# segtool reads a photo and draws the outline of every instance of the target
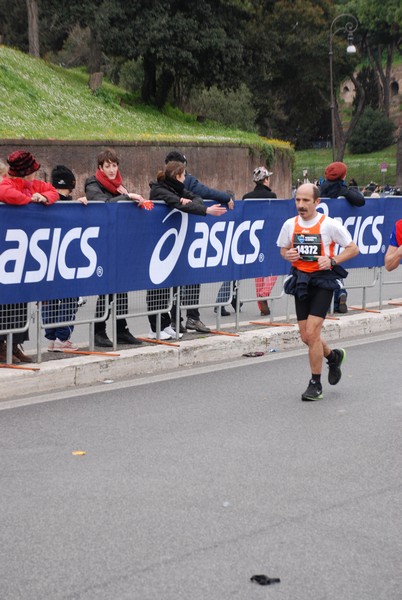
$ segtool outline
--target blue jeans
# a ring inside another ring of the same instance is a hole
[[[340,288],[334,291],[334,312],[337,312],[339,309],[339,305],[341,296],[345,296],[345,302],[347,298],[347,290],[344,288]]]
[[[216,302],[220,304],[223,304],[228,302],[229,301],[231,289],[230,288],[231,283],[232,282],[228,281],[227,282],[223,282],[219,290],[216,298]]]
[[[66,298],[66,299],[43,301],[42,304],[42,320],[44,325],[48,324],[52,324],[60,322],[73,321],[78,308],[78,298]],[[65,341],[69,339],[74,329],[74,326],[71,325],[54,328],[45,328],[45,338],[53,341],[57,338],[61,341]]]

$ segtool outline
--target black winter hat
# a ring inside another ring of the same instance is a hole
[[[51,182],[53,186],[57,189],[64,189],[73,190],[76,185],[76,180],[74,175],[72,171],[68,168],[63,165],[58,165],[52,170],[51,177]]]
[[[165,164],[172,161],[177,161],[187,165],[187,161],[186,156],[181,153],[177,151],[170,151],[172,152],[168,153],[165,159]]]

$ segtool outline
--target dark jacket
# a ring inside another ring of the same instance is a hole
[[[284,280],[284,289],[285,293],[295,296],[302,300],[308,297],[308,286],[312,284],[312,286],[331,290],[335,290],[343,288],[342,279],[348,277],[348,273],[341,265],[337,265],[330,270],[316,271],[312,273],[303,272],[294,267],[291,268],[290,275]]]
[[[365,199],[363,194],[359,191],[348,187],[343,180],[325,180],[320,187],[320,198],[332,198],[345,197],[351,205],[361,207],[365,205]]]
[[[267,186],[261,183],[257,183],[254,189],[243,196],[242,200],[248,199],[273,198],[274,200],[278,196]]]
[[[221,191],[211,188],[210,188],[202,183],[188,172],[186,172],[185,177],[184,183],[184,187],[189,191],[198,196],[204,199],[208,199],[213,200],[220,203],[227,204],[231,200],[231,196],[226,192]]]
[[[159,182],[150,182],[150,200],[163,201],[171,208],[175,208],[178,210],[192,214],[202,215],[206,215],[207,206],[206,206],[201,198],[184,187],[181,193],[180,193],[165,181]],[[180,200],[182,197],[191,199],[193,201],[186,205],[181,205]]]
[[[130,200],[129,196],[123,194],[119,194],[115,195],[111,192],[102,186],[95,176],[90,176],[85,183],[85,195],[88,201],[92,201],[115,202],[124,200],[126,201]]]

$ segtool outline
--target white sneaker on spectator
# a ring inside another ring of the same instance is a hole
[[[56,339],[54,343],[53,351],[58,352],[62,352],[66,350],[69,350],[73,351],[78,350],[78,346],[76,346],[69,340],[62,341],[58,339]]]
[[[171,325],[170,325],[163,329],[165,330],[162,330],[173,338],[176,339],[176,332]],[[179,339],[183,337],[183,333],[179,333]]]
[[[160,340],[167,340],[172,338],[172,336],[167,333],[163,330],[160,333]],[[157,336],[155,331],[150,330],[148,336],[149,339],[157,339]]]
[[[50,352],[54,351],[54,348],[55,340],[48,340],[48,342],[47,351],[51,351]]]

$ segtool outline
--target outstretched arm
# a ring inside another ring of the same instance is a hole
[[[206,210],[206,214],[214,216],[220,216],[226,213],[227,211],[225,207],[223,207],[219,204],[209,206]]]

